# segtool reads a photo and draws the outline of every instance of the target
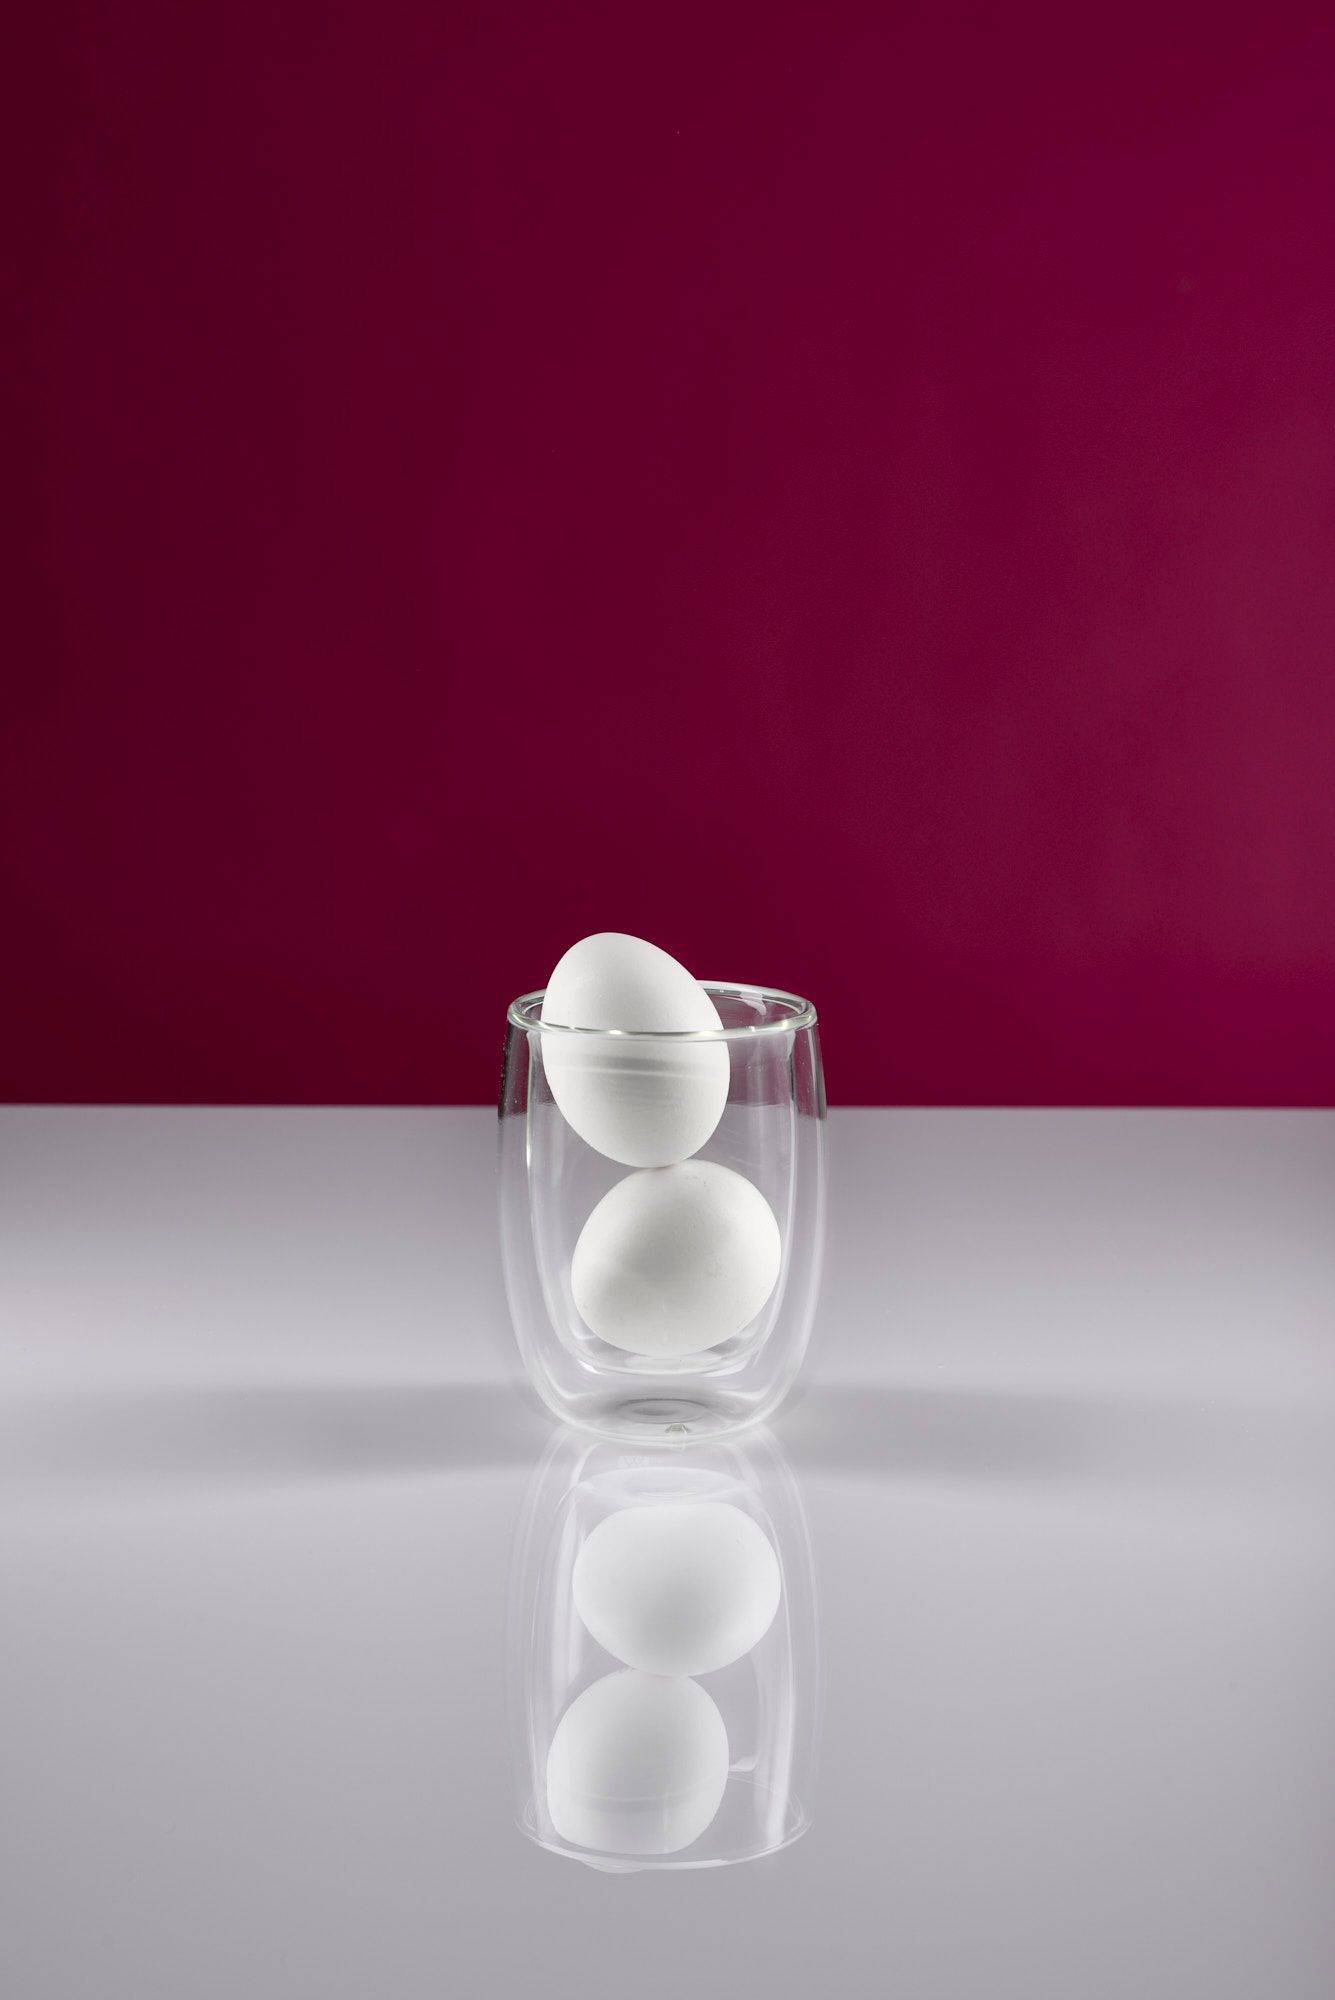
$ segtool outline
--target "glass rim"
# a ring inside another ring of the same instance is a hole
[[[785,990],[746,983],[705,979],[697,982],[709,994],[742,995],[786,1010],[779,1018],[734,1026],[695,1030],[637,1030],[577,1027],[569,1024],[543,1021],[538,1018],[546,989],[539,989],[516,997],[507,1008],[507,1019],[512,1026],[528,1031],[633,1042],[706,1043],[737,1040],[807,1030],[817,1025],[818,1016],[812,1002]]]

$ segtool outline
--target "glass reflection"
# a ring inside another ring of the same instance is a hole
[[[512,1556],[508,1634],[512,1743],[521,1830],[545,1847],[605,1870],[722,1865],[758,1857],[791,1843],[809,1825],[820,1715],[820,1654],[815,1577],[809,1530],[798,1484],[773,1435],[757,1430],[732,1440],[645,1452],[564,1430],[555,1435],[528,1483]]]

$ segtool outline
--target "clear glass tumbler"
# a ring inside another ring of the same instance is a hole
[[[792,1843],[810,1824],[823,1699],[816,1572],[800,1489],[773,1436],[764,1430],[667,1454],[610,1445],[564,1429],[556,1434],[531,1478],[517,1527],[510,1577],[507,1641],[511,1745],[518,1827],[537,1844],[606,1872],[719,1866],[754,1859]]]
[[[819,1286],[825,1208],[824,1087],[815,1009],[784,991],[704,981],[722,1023],[720,1028],[667,1034],[570,1028],[541,1021],[542,991],[522,996],[510,1005],[500,1112],[500,1195],[503,1262],[510,1310],[525,1370],[545,1404],[562,1421],[611,1440],[676,1444],[729,1433],[770,1417],[795,1379],[808,1342]],[[594,1148],[568,1123],[553,1088],[569,1102],[572,1076],[581,1094],[637,1121],[646,1103],[692,1112],[706,1093],[722,1111],[706,1141],[687,1161],[632,1169]]]

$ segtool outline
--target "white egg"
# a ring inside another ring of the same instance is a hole
[[[664,1678],[625,1670],[593,1683],[569,1706],[554,1732],[547,1763],[548,1811],[559,1835],[573,1844],[619,1855],[663,1855],[677,1852],[694,1842],[715,1818],[728,1779],[729,1751],[724,1723],[713,1699],[693,1680]]]
[[[740,1333],[763,1308],[777,1283],[781,1261],[780,1229],[764,1196],[744,1177],[714,1162],[695,1161],[631,1174],[612,1188],[592,1210],[578,1238],[572,1260],[571,1287],[577,1309],[592,1333],[614,1346],[644,1357],[677,1357],[705,1350]]]
[[[571,1127],[597,1152],[626,1165],[646,1167],[685,1161],[705,1144],[719,1123],[728,1095],[730,1064],[726,1042],[655,1042],[573,1033],[541,1036],[543,1062],[554,1100]],[[574,1029],[675,1033],[720,1029],[722,1021],[708,993],[674,958],[649,942],[621,933],[599,933],[581,940],[561,957],[547,985],[541,1011],[542,1022]]]
[[[754,1519],[734,1504],[718,1501],[653,1502],[624,1508],[603,1520],[583,1543],[572,1573],[575,1608],[593,1639],[624,1664],[657,1675],[700,1675],[727,1666],[752,1649],[770,1628],[781,1598],[780,1566],[770,1541]]]

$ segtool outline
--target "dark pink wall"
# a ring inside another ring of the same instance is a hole
[[[739,5],[228,4],[68,0],[37,10],[11,191],[21,247],[19,451],[0,794],[3,882],[0,1082],[29,1099],[489,1099],[497,1078],[504,1003],[590,928],[640,930],[703,974],[777,981],[818,998],[836,1101],[1335,1102],[1335,585],[1332,568],[1334,46],[1317,8]]]

